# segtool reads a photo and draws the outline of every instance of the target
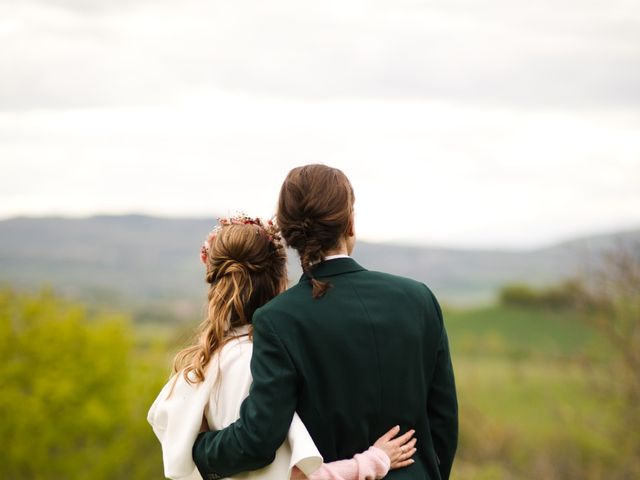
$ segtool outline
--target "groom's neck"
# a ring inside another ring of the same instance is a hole
[[[350,254],[347,243],[344,239],[341,239],[338,245],[334,248],[323,252],[323,257],[326,257],[336,255],[350,255]]]

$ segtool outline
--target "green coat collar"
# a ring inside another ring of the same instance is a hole
[[[312,272],[315,277],[326,277],[359,271],[367,270],[361,266],[352,258],[343,257],[325,261],[312,268]],[[308,280],[308,276],[304,274],[300,277],[300,282]]]

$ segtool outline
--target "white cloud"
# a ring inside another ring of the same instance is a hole
[[[615,112],[591,117],[569,112],[532,112],[494,108],[463,107],[446,102],[363,100],[287,100],[201,92],[168,107],[145,107],[0,114],[0,128],[4,133],[0,149],[5,175],[1,183],[4,200],[0,206],[0,214],[64,212],[78,214],[137,211],[176,215],[230,213],[238,209],[267,216],[273,213],[279,186],[287,171],[295,165],[321,161],[342,168],[352,180],[357,193],[358,233],[366,239],[454,245],[532,245],[593,230],[630,225],[639,222],[640,122],[635,116]]]

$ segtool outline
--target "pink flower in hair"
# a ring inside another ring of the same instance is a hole
[[[210,231],[200,250],[200,258],[202,263],[206,265],[207,263],[208,253],[212,243],[215,238],[217,232],[217,228]]]
[[[202,263],[206,265],[210,248],[218,231],[225,226],[234,225],[254,225],[259,227],[259,231],[263,234],[278,248],[283,248],[280,242],[281,238],[278,229],[273,220],[268,220],[265,224],[259,217],[252,218],[243,213],[240,213],[235,216],[228,218],[222,218],[218,220],[218,224],[208,235],[200,250],[200,258]]]

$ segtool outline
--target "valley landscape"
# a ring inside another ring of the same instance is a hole
[[[150,479],[163,477],[160,446],[145,421],[146,411],[168,377],[172,355],[189,341],[201,317],[205,288],[198,256],[199,245],[211,226],[211,219],[170,219],[130,215],[84,218],[18,218],[0,221],[0,315],[3,392],[0,408],[1,432],[13,447],[0,452],[1,478],[95,478]],[[569,280],[584,279],[604,265],[607,256],[625,249],[638,253],[640,230],[584,238],[528,251],[457,250],[359,242],[353,257],[368,268],[409,276],[427,283],[443,302],[457,380],[460,412],[460,444],[452,478],[459,480],[544,479],[555,480],[637,479],[638,432],[630,431],[637,416],[625,401],[634,384],[607,329],[607,320],[638,334],[638,285],[626,281],[625,308],[575,301]],[[299,270],[291,254],[290,281],[297,281]],[[41,473],[38,462],[50,464],[49,473]],[[47,427],[47,418],[56,418],[56,427]],[[33,438],[32,431],[37,428],[45,432]]]
[[[82,300],[139,305],[175,303],[187,309],[195,303],[201,303],[205,292],[199,249],[207,233],[215,224],[216,219],[161,218],[138,215],[96,216],[87,218],[21,217],[0,221],[0,280],[27,289],[49,284],[65,296]],[[417,279],[429,285],[446,305],[475,305],[495,302],[500,288],[507,283],[523,283],[535,286],[554,284],[583,273],[595,262],[600,254],[616,246],[640,241],[640,229],[580,238],[530,250],[471,250],[371,243],[359,240],[353,257],[368,269],[384,271]],[[301,272],[295,252],[289,251],[289,282],[296,282]]]

